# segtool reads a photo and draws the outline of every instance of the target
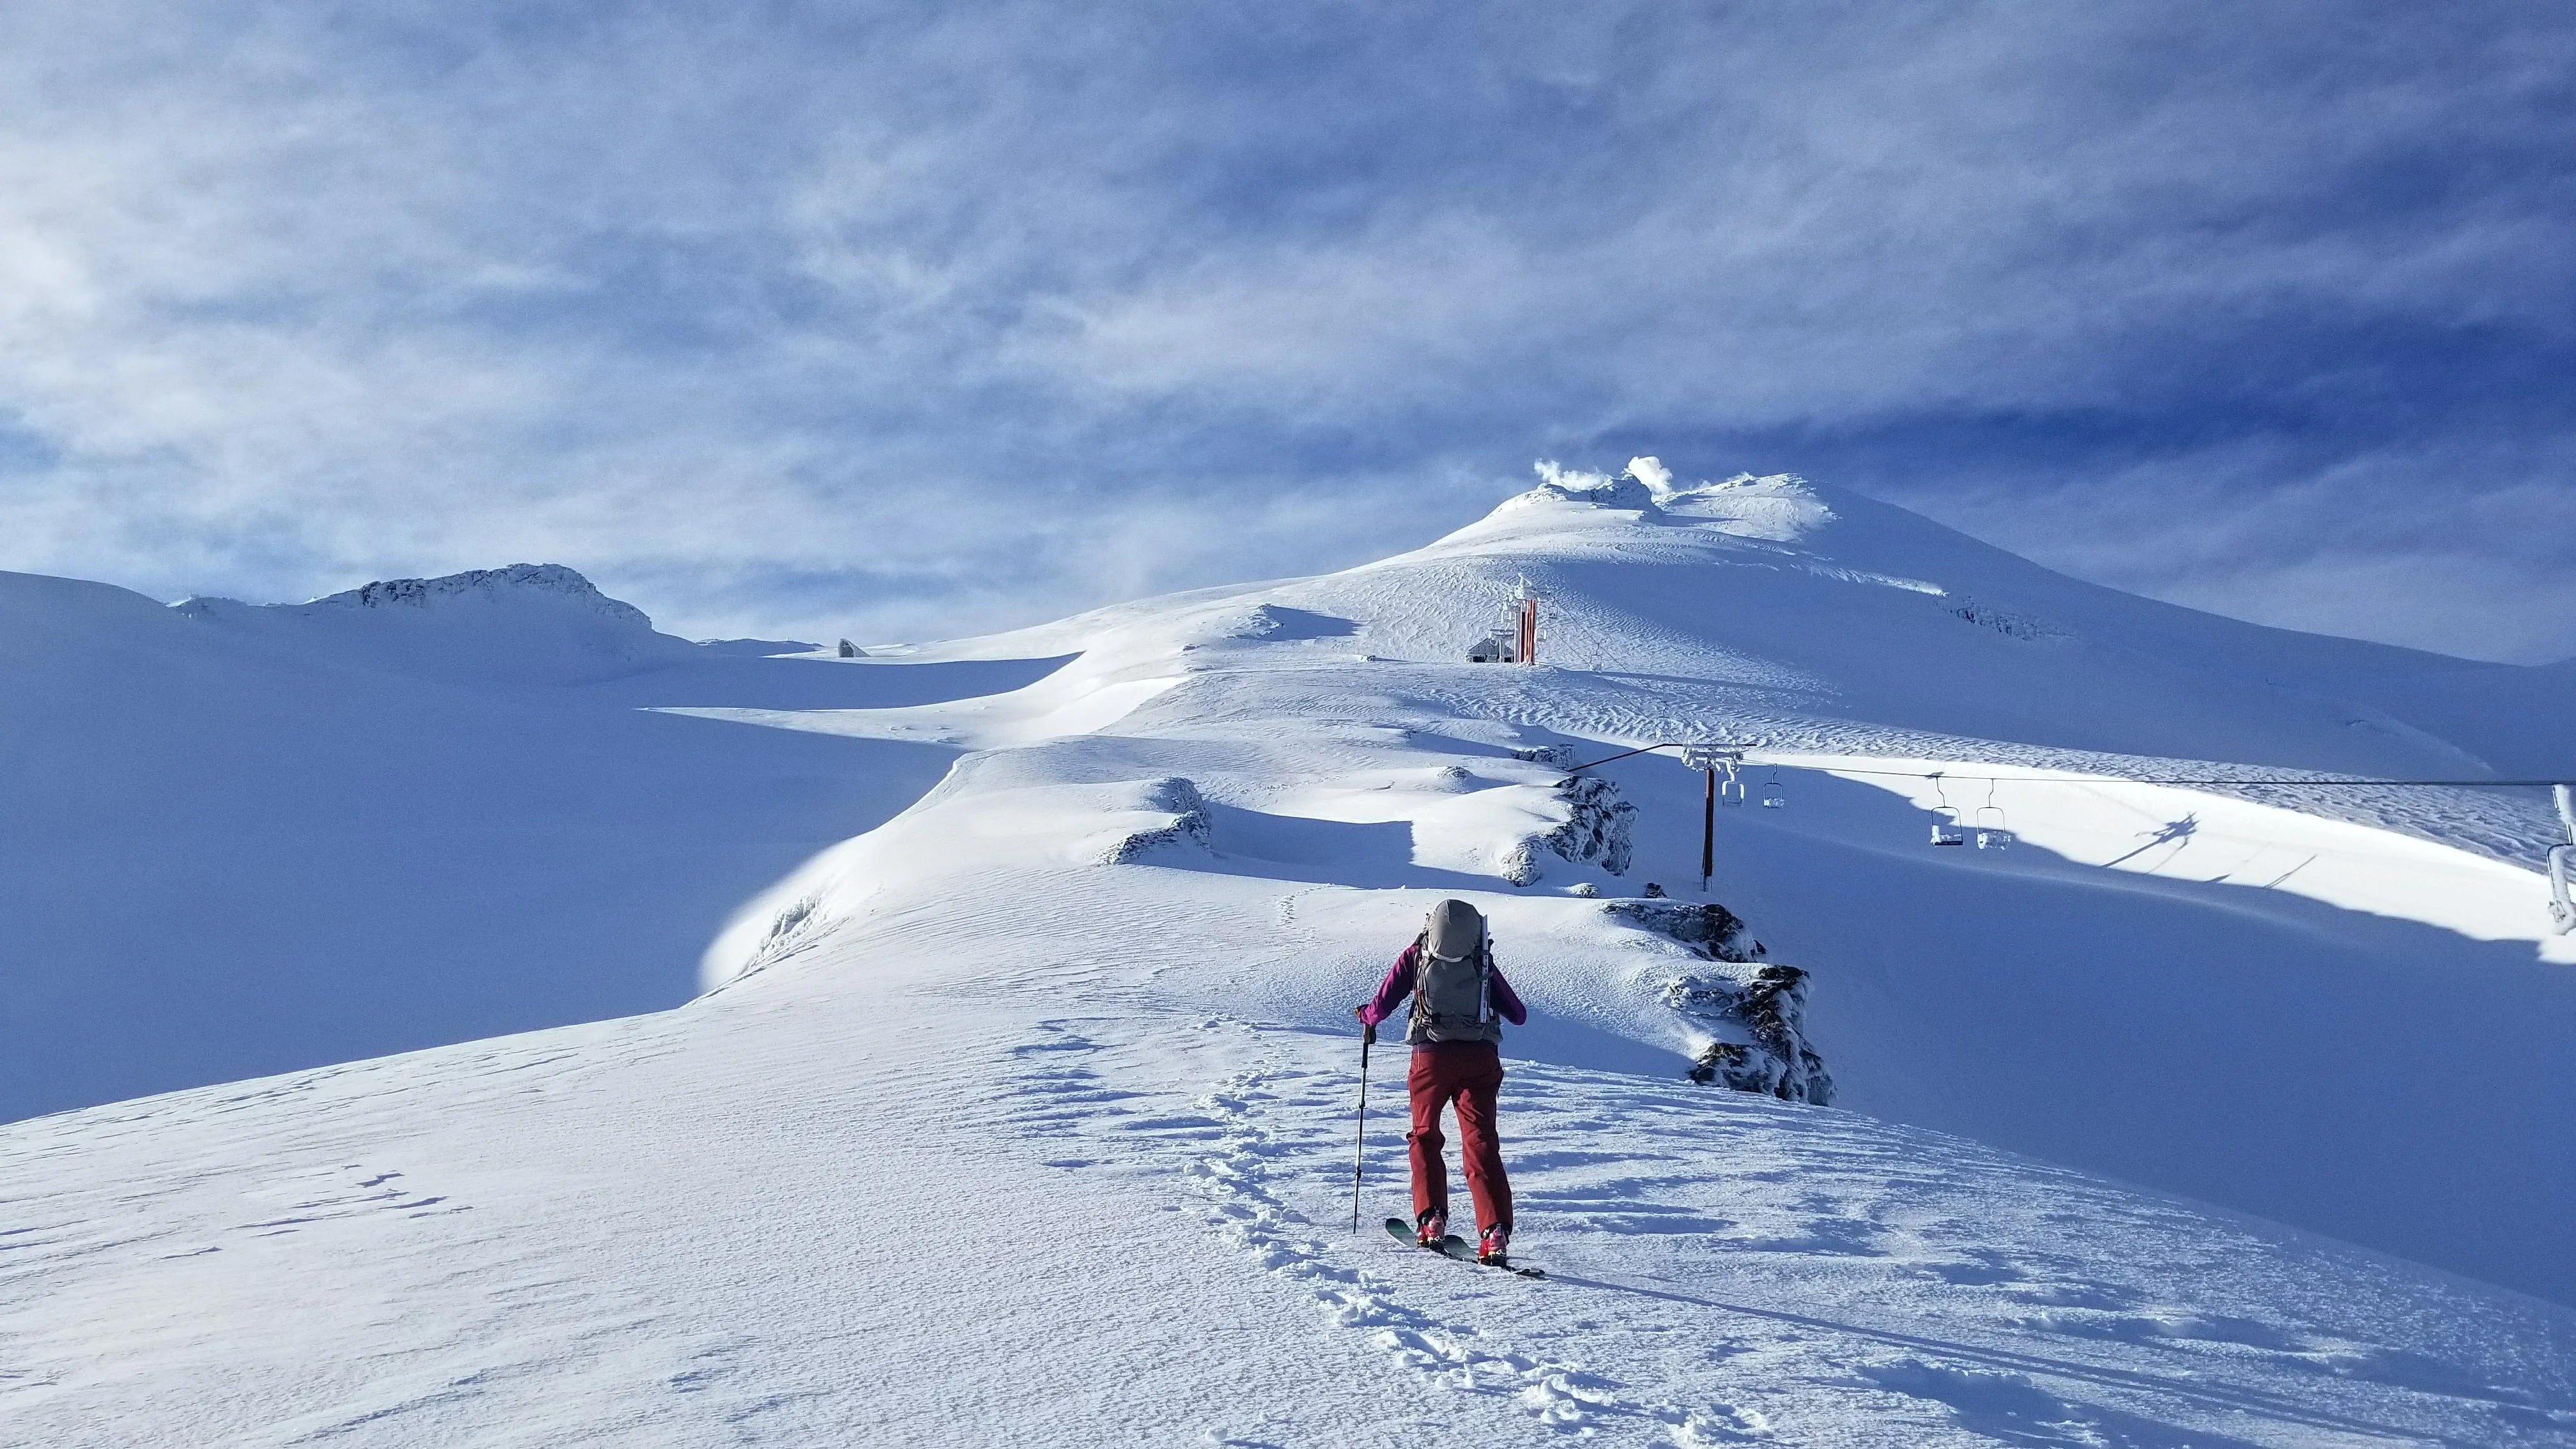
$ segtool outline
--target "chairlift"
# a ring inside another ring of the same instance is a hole
[[[1770,773],[1761,802],[1764,807],[1777,809],[1785,807],[1786,801],[1776,769]]]
[[[1960,825],[1957,810],[1947,805],[1946,794],[1937,771],[1929,777],[1935,785],[1937,805],[1932,809],[1930,844],[1937,847],[1962,845],[1966,843],[1966,836]]]
[[[2008,828],[2005,814],[1994,802],[1995,781],[1990,779],[1987,803],[1975,813],[1974,842],[1977,848],[2002,850],[2010,847],[2018,837]]]
[[[1695,744],[1682,747],[1682,762],[1686,768],[1703,774],[1705,783],[1701,864],[1702,889],[1706,889],[1713,873],[1716,805],[1721,798],[1731,805],[1743,803],[1745,791],[1738,772],[1743,756],[1741,748],[1707,744]],[[1725,777],[1722,785],[1719,778],[1721,771]]]
[[[2546,855],[2551,891],[2549,911],[2556,934],[2566,934],[2576,930],[2576,899],[2571,899],[2571,873],[2576,873],[2576,787],[2561,782],[2553,787],[2554,799],[2559,816],[2570,837],[2569,842],[2553,846]]]

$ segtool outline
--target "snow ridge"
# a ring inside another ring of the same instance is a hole
[[[1560,469],[1449,539],[1345,573],[1126,604],[1011,636],[800,662],[664,648],[560,576],[496,570],[198,624],[152,618],[170,649],[98,696],[196,734],[204,700],[135,685],[254,664],[303,690],[167,776],[95,859],[122,861],[331,689],[364,685],[356,720],[267,742],[284,764],[185,843],[254,848],[308,764],[340,772],[262,863],[282,879],[435,808],[515,800],[505,831],[443,815],[399,844],[466,855],[589,820],[555,873],[460,873],[438,885],[476,913],[509,903],[606,930],[673,889],[618,843],[692,844],[719,811],[758,853],[688,1006],[67,1113],[1,1127],[0,1421],[51,1447],[166,1442],[811,1444],[934,1437],[1010,1443],[1525,1443],[1534,1431],[1612,1444],[2576,1444],[2576,1271],[2557,1206],[2576,1193],[2575,1012],[2530,872],[2466,848],[2514,819],[2445,793],[2407,797],[2409,835],[2336,817],[2323,784],[2246,792],[2142,783],[2189,757],[2232,779],[2476,770],[2475,749],[2408,712],[2414,655],[2237,626],[2077,586],[1884,507],[1784,475],[1686,487],[1643,457],[1617,479]],[[1400,1053],[1364,1044],[1351,1013],[1436,900],[1475,903],[1531,1016],[1506,1034],[1502,1129],[1528,1283],[1388,1243],[1375,1220],[1410,1213]],[[329,966],[426,978],[473,952],[420,950],[381,902]],[[1525,580],[1542,598],[1539,663],[1501,667],[1460,657]],[[442,763],[391,782],[370,720],[456,719]],[[1705,778],[1628,747],[1674,738],[1736,746],[1753,789],[1708,800]],[[48,753],[128,721],[105,707],[37,740]],[[429,658],[478,691],[350,667]],[[53,816],[68,859],[100,812],[69,796]],[[500,942],[504,976],[544,961]],[[1009,1251],[958,1250],[959,1224]]]
[[[400,606],[431,607],[445,601],[469,597],[496,600],[511,597],[536,597],[570,603],[618,623],[649,630],[652,620],[639,608],[601,593],[586,576],[564,565],[519,563],[495,569],[471,570],[433,578],[408,578],[377,581],[309,601],[303,608],[335,607],[380,608]]]
[[[480,682],[587,682],[698,657],[738,657],[736,648],[711,649],[659,633],[644,610],[603,594],[579,571],[556,564],[518,564],[435,577],[382,580],[299,604],[254,605],[223,598],[191,598],[173,606],[173,613],[194,623],[217,626],[304,656],[328,655],[350,663]]]

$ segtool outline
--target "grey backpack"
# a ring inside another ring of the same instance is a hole
[[[1483,915],[1466,902],[1453,899],[1443,901],[1432,910],[1418,939],[1414,999],[1406,1040],[1408,1044],[1467,1041],[1501,1042],[1501,1021],[1491,1002],[1488,984],[1493,962]]]

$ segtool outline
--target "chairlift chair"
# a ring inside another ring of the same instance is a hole
[[[1974,842],[1977,848],[2002,850],[2010,847],[2018,837],[2008,828],[2005,813],[1994,802],[1995,781],[1989,780],[1988,801],[1975,813]]]
[[[1686,768],[1720,777],[1714,781],[1714,799],[1728,805],[1741,805],[1748,796],[1740,774],[1743,752],[1740,748],[1700,745],[1690,745],[1683,748],[1682,761]]]
[[[1776,770],[1772,770],[1765,787],[1765,792],[1760,801],[1765,808],[1783,808],[1787,802]]]
[[[1939,773],[1935,772],[1929,778],[1935,787],[1937,804],[1932,808],[1930,843],[1935,847],[1964,845],[1966,836],[1960,825],[1958,811],[1946,803],[1946,792]]]

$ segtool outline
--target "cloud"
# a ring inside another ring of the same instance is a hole
[[[2549,610],[2551,568],[2514,503],[2561,487],[2576,169],[2562,146],[2576,24],[2526,7],[36,6],[0,58],[0,563],[177,592],[318,593],[378,575],[563,560],[680,628],[878,638],[987,629],[1150,590],[1356,562],[1391,540],[1427,539],[1516,486],[1530,459],[1609,466],[1658,451],[1691,473],[1792,468],[1896,496],[2079,572],[2274,619],[2476,652]],[[2346,525],[2405,477],[2440,546]],[[2089,552],[2039,519],[2163,519]],[[2393,558],[2436,584],[2398,597],[2349,587]],[[2576,653],[2576,625],[2530,623],[2516,654]]]
[[[2576,434],[2553,437],[2447,441],[2438,448],[2406,444],[2327,457],[2309,440],[2256,437],[2127,461],[2080,480],[2051,480],[2017,472],[1998,478],[1932,478],[1880,490],[2062,571],[2170,601],[2288,628],[2352,635],[2483,659],[2539,664],[2569,656],[2576,609],[2576,491],[2557,482],[2576,469]]]

